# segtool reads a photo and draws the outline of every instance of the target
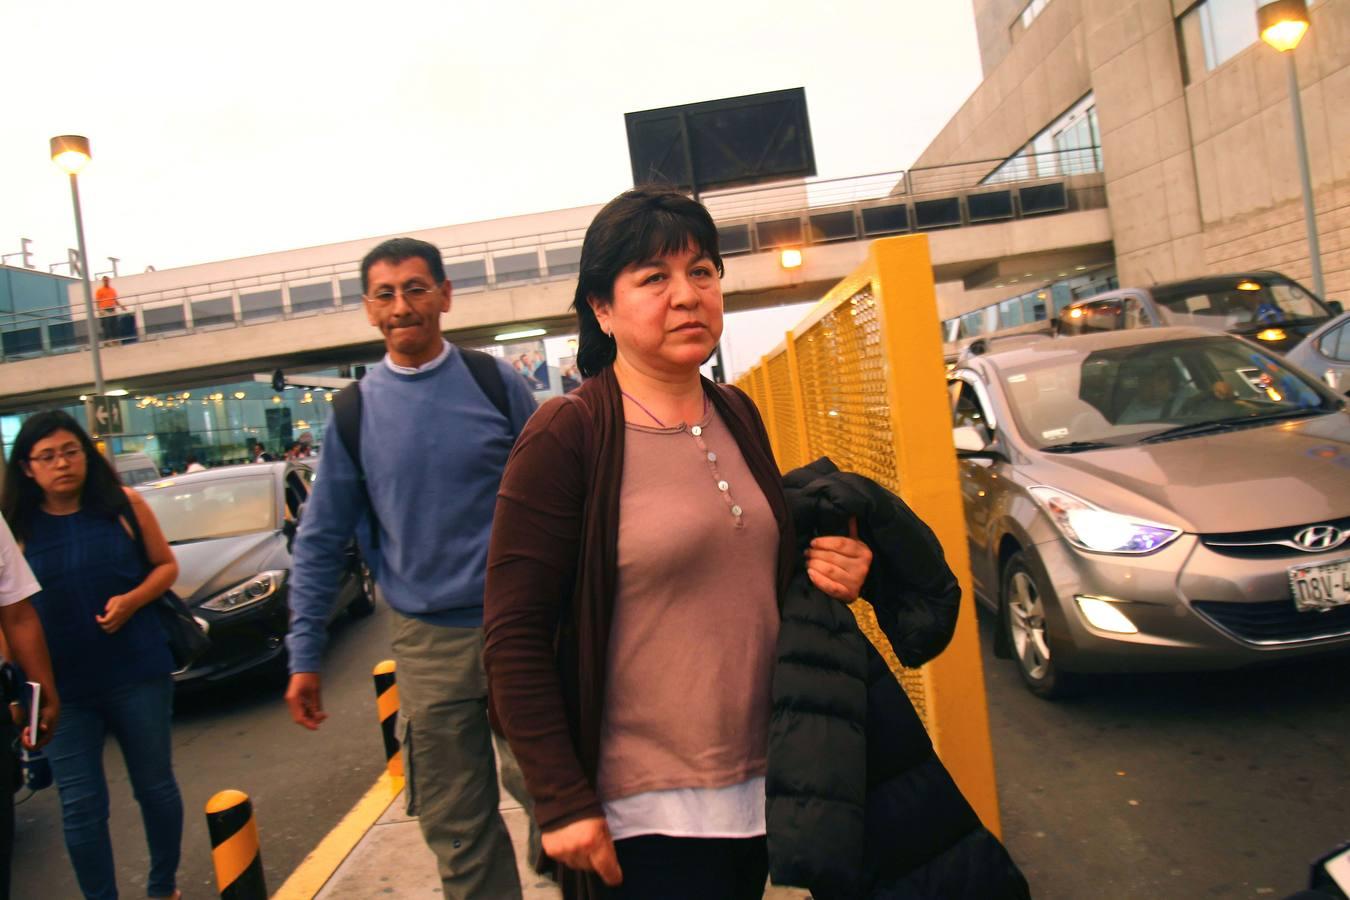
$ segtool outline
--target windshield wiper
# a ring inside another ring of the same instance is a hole
[[[1263,414],[1240,416],[1178,426],[1160,431],[1141,439],[1140,443],[1152,443],[1173,439],[1235,430],[1244,426],[1273,422],[1279,420],[1299,418],[1327,413],[1329,411],[1319,408],[1299,408]]]
[[[1072,441],[1050,445],[1041,448],[1042,452],[1053,453],[1075,453],[1083,451],[1114,447],[1118,445],[1097,441]]]

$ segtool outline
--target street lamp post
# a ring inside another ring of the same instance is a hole
[[[1294,125],[1293,129],[1300,172],[1305,223],[1314,291],[1320,299],[1326,300],[1311,177],[1296,64],[1293,52],[1311,26],[1305,0],[1275,0],[1257,9],[1258,26],[1262,39],[1286,57],[1290,99]]]
[[[50,138],[50,151],[52,161],[69,175],[75,218],[89,342],[90,346],[96,397],[104,395],[104,382],[101,364],[98,329],[99,323],[95,314],[84,233],[77,175],[90,160],[90,146],[87,138],[79,135],[65,135]]]

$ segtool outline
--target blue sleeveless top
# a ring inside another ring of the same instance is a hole
[[[114,635],[104,632],[94,617],[103,614],[108,598],[131,591],[143,581],[149,570],[138,547],[117,518],[107,518],[82,511],[57,517],[37,510],[23,552],[42,589],[31,601],[41,619],[52,660],[57,689],[64,701],[92,697],[105,690],[169,674],[175,667],[153,603],[140,609]]]

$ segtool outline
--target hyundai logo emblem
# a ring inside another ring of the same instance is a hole
[[[1324,551],[1333,549],[1345,542],[1350,533],[1344,532],[1335,526],[1325,525],[1315,525],[1303,529],[1294,536],[1294,543],[1303,549],[1310,551]]]

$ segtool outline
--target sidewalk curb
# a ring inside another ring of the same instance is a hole
[[[312,900],[335,873],[346,858],[392,804],[404,787],[403,778],[392,778],[386,771],[342,819],[305,858],[272,896],[272,900]]]

